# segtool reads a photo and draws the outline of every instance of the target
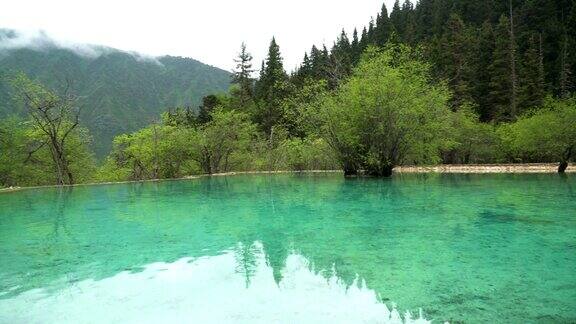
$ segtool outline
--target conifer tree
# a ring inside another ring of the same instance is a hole
[[[471,100],[469,95],[470,89],[469,81],[470,67],[468,49],[471,47],[467,37],[464,23],[458,14],[452,14],[446,25],[446,29],[442,40],[443,50],[442,49],[443,58],[441,65],[443,68],[443,76],[448,82],[453,92],[452,108],[456,109],[465,102]]]
[[[381,11],[376,21],[375,34],[375,44],[379,46],[384,46],[388,40],[393,30],[393,27],[388,14],[385,4],[383,4]]]
[[[480,29],[474,52],[473,58],[474,58],[472,71],[474,78],[473,98],[478,107],[478,112],[482,121],[487,121],[494,115],[490,99],[491,85],[491,65],[493,60],[495,45],[494,32],[492,26],[489,21],[485,21]]]
[[[312,48],[310,58],[312,69],[311,75],[315,80],[319,80],[326,79],[326,70],[328,62],[327,50],[324,47],[324,51],[319,50],[315,45]]]
[[[360,38],[360,47],[362,53],[368,46],[369,45],[368,34],[366,27],[364,27]]]
[[[413,45],[416,40],[415,36],[416,30],[416,23],[414,15],[414,6],[410,0],[405,0],[402,6],[401,14],[402,20],[401,24],[402,38],[405,43]]]
[[[516,118],[516,91],[515,68],[516,64],[514,55],[515,45],[511,36],[511,30],[510,21],[506,15],[502,15],[496,28],[495,33],[495,49],[493,55],[493,61],[490,67],[491,79],[490,85],[491,89],[490,94],[490,103],[493,107],[492,117],[501,120],[512,120]]]
[[[232,82],[233,84],[237,84],[239,86],[239,90],[238,94],[240,101],[241,106],[243,106],[252,98],[253,94],[253,80],[251,76],[254,71],[252,68],[252,60],[253,58],[251,54],[247,52],[245,43],[243,42],[241,46],[241,50],[236,59],[234,60],[236,64],[235,70],[233,71]]]
[[[286,96],[287,88],[287,81],[288,77],[283,66],[283,60],[281,56],[280,49],[276,42],[275,38],[273,38],[269,47],[268,55],[263,66],[257,88],[258,89],[257,98],[260,101],[256,118],[266,134],[271,135],[272,128],[281,121],[282,115],[281,101]]]
[[[359,38],[357,29],[355,28],[353,32],[353,36],[351,44],[351,62],[354,67],[357,63],[358,63],[361,56],[362,51]]]
[[[529,40],[528,48],[523,56],[523,62],[520,79],[521,88],[520,95],[521,105],[522,109],[529,108],[538,107],[542,105],[545,94],[544,76],[543,55],[541,51],[541,35],[532,35]]]
[[[366,36],[367,41],[367,45],[368,43],[370,45],[375,44],[375,36],[376,38],[375,31],[375,23],[373,19],[371,19],[368,26],[367,37]]]
[[[327,71],[329,76],[328,82],[330,88],[336,88],[344,78],[350,74],[352,69],[352,48],[346,33],[343,29],[331,52],[330,59]]]
[[[402,38],[403,26],[403,19],[399,0],[396,0],[393,7],[392,11],[390,15],[390,20],[395,29],[395,30]]]

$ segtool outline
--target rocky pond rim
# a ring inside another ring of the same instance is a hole
[[[395,167],[393,172],[398,174],[407,173],[434,173],[457,174],[546,174],[558,173],[558,163],[525,163],[523,164],[469,164],[463,165],[455,164],[451,165],[415,166],[403,166]],[[21,187],[0,188],[0,193],[4,193],[15,192],[27,189],[35,189],[61,187],[76,187],[87,186],[110,185],[133,183],[157,182],[187,180],[197,179],[205,177],[213,177],[256,174],[288,174],[311,173],[339,173],[343,170],[302,170],[300,171],[242,171],[186,176],[178,178],[166,179],[154,179],[133,181],[103,182],[86,183],[60,186],[56,185]],[[570,164],[566,170],[566,173],[576,173],[576,165]]]

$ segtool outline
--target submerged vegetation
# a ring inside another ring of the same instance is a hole
[[[257,80],[253,79],[252,57],[243,43],[229,92],[205,96],[199,108],[179,107],[169,109],[147,127],[133,133],[116,136],[111,153],[98,166],[90,148],[91,137],[85,128],[78,124],[80,100],[74,100],[66,91],[51,90],[20,74],[12,85],[28,114],[8,118],[0,122],[0,184],[4,186],[75,183],[89,181],[115,181],[181,177],[185,175],[254,170],[342,169],[347,176],[361,172],[374,176],[390,176],[395,166],[443,163],[494,163],[557,162],[562,173],[576,154],[576,101],[573,97],[575,69],[573,50],[576,39],[576,6],[570,3],[517,1],[479,8],[474,1],[457,1],[454,6],[435,6],[436,0],[421,0],[416,8],[407,0],[402,6],[397,2],[390,16],[385,8],[360,36],[354,31],[351,42],[344,30],[331,49],[313,47],[299,68],[290,75],[284,70],[279,44],[273,39]]]

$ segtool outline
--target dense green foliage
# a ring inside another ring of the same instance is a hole
[[[77,181],[112,181],[168,178],[233,171],[343,169],[348,176],[361,172],[376,176],[389,176],[395,166],[409,164],[462,163],[558,162],[562,172],[575,155],[576,101],[572,98],[575,84],[576,7],[571,1],[521,0],[498,3],[467,0],[420,0],[416,6],[407,0],[402,5],[398,0],[389,16],[386,7],[359,33],[355,30],[350,38],[343,30],[330,50],[314,46],[299,68],[291,74],[286,73],[279,44],[273,38],[257,79],[252,79],[252,57],[243,43],[238,56],[229,91],[204,96],[197,109],[188,105],[194,101],[190,87],[193,72],[185,59],[160,58],[162,64],[138,62],[139,72],[124,78],[121,86],[103,79],[82,80],[84,89],[98,87],[93,93],[127,91],[134,100],[145,100],[151,95],[159,99],[151,106],[137,104],[137,112],[132,110],[134,101],[115,102],[125,108],[115,111],[127,118],[138,114],[137,122],[122,124],[124,134],[114,138],[112,151],[97,172],[86,148],[90,138],[86,129],[78,128],[71,137],[64,156]],[[0,123],[0,179],[2,185],[55,184],[53,176],[41,171],[57,167],[46,148],[34,149],[43,139],[34,124],[34,115],[13,100],[5,100],[13,111],[21,111],[20,117],[9,117]],[[120,57],[125,61],[137,61],[132,55],[113,52],[91,60],[91,71],[100,76],[122,69],[111,58]],[[139,83],[156,78],[158,72],[167,80],[150,91]],[[94,124],[90,129],[102,146],[98,125],[111,126],[105,119],[88,119]],[[29,50],[22,50],[20,57],[48,56]],[[7,96],[12,87],[0,82],[0,96]],[[21,65],[33,76],[35,63]],[[108,96],[87,95],[110,103]],[[138,131],[129,132],[144,124],[150,125]],[[81,106],[96,107],[85,101]],[[102,60],[107,62],[105,66],[97,65]],[[67,52],[52,48],[50,52]]]
[[[538,161],[560,161],[560,171],[565,170],[569,161],[573,160],[576,155],[576,100],[572,99],[559,102],[548,99],[542,108],[526,115],[522,117],[515,123],[503,126],[501,130],[503,140],[508,147],[508,151],[512,158],[521,160]]]
[[[72,88],[81,99],[82,107],[81,124],[89,129],[94,139],[92,147],[99,158],[109,153],[114,136],[139,129],[154,121],[167,107],[182,106],[196,107],[201,101],[202,97],[211,93],[228,91],[230,74],[225,71],[206,65],[192,59],[166,56],[157,59],[141,57],[109,48],[99,47],[90,48],[96,54],[82,55],[67,49],[60,48],[45,39],[41,48],[1,49],[0,54],[0,118],[16,113],[23,116],[24,112],[18,110],[19,106],[10,99],[15,95],[9,80],[18,72],[22,72],[54,89],[59,89],[66,80],[70,80]],[[0,41],[11,34],[8,30],[0,30]]]
[[[369,175],[390,176],[394,167],[406,163],[439,163],[441,148],[447,147],[450,111],[448,107],[449,92],[446,87],[431,85],[428,80],[428,65],[410,57],[416,55],[403,46],[390,49],[381,53],[374,49],[368,51],[350,79],[333,94],[329,95],[318,104],[316,109],[311,109],[309,119],[314,121],[321,134],[335,151],[346,174],[357,174],[360,169],[364,169]]]
[[[330,51],[321,51],[315,46],[305,56],[300,68],[293,74],[294,84],[301,84],[301,79],[308,77],[318,80],[326,80],[333,89],[351,73],[353,67],[357,64],[359,55],[370,45],[382,46],[387,43],[402,42],[424,48],[424,58],[433,65],[432,75],[436,82],[445,81],[453,93],[451,103],[454,110],[468,102],[474,103],[473,108],[483,121],[493,121],[498,122],[515,120],[522,113],[540,105],[547,94],[566,98],[575,91],[576,83],[576,4],[569,0],[524,0],[502,1],[452,0],[420,0],[415,7],[410,0],[397,1],[390,14],[384,5],[375,21],[371,21],[358,38],[358,33],[355,29],[351,42],[343,31]]]
[[[55,93],[21,75],[13,81],[29,116],[28,120],[11,117],[0,121],[0,186],[26,185],[67,184],[82,183],[92,179],[96,168],[93,155],[89,149],[90,139],[88,131],[78,125],[70,98]]]

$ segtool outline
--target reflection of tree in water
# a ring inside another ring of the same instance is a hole
[[[244,275],[247,289],[249,287],[251,282],[251,278],[255,275],[257,264],[260,257],[260,251],[254,242],[250,242],[246,240],[237,244],[234,250],[237,265],[236,268],[236,272]]]
[[[60,240],[65,236],[75,241],[74,237],[72,233],[67,226],[67,219],[66,212],[69,202],[70,197],[74,188],[72,187],[60,187],[56,189],[55,198],[55,209],[53,212],[53,231],[49,235],[49,241],[52,246],[56,246],[60,244]]]
[[[561,173],[557,175],[561,178],[561,183],[565,185],[569,194],[570,198],[575,199],[576,197],[576,193],[574,189],[573,188],[574,178],[574,174],[569,175],[566,173]]]

